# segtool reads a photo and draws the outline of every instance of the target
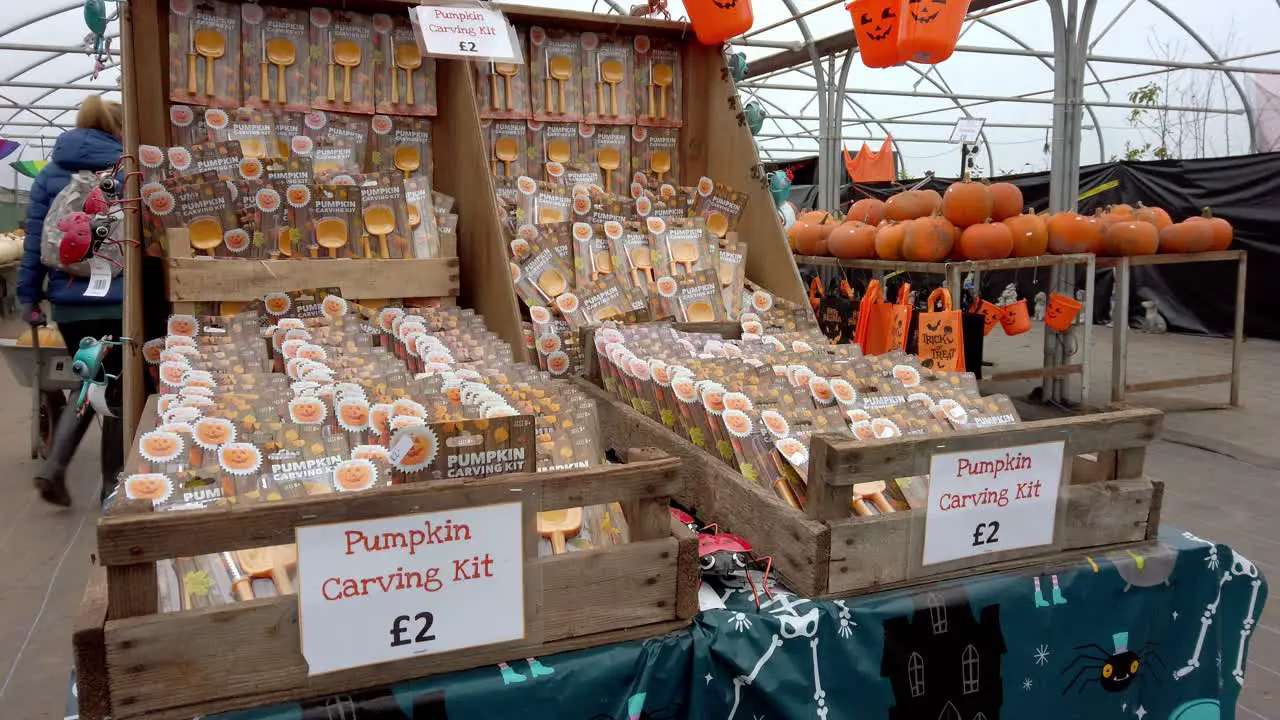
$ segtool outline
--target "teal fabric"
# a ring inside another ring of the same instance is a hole
[[[878,718],[924,720],[1127,718],[1159,720],[1213,720],[1232,717],[1242,683],[1248,638],[1263,609],[1268,588],[1257,567],[1231,549],[1171,529],[1161,534],[1159,545],[1139,553],[1114,552],[1063,563],[839,601],[809,601],[778,588],[758,597],[740,577],[726,584],[704,579],[704,602],[725,607],[705,610],[688,630],[651,639],[479,668],[347,695],[217,715],[217,720],[303,720],[332,717],[390,720],[464,718],[563,718],[589,720],[712,718],[717,720]]]

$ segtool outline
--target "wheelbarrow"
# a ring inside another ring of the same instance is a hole
[[[82,383],[71,370],[72,361],[63,346],[42,346],[39,339],[42,322],[30,324],[32,341],[30,345],[20,343],[18,339],[0,338],[0,351],[16,381],[23,387],[32,389],[33,414],[30,437],[30,458],[46,458],[52,443],[53,430],[67,402],[66,391],[77,391]]]

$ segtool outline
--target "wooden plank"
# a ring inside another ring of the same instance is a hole
[[[605,437],[624,437],[632,444],[657,446],[681,460],[678,475],[684,483],[684,491],[675,495],[683,504],[692,508],[704,521],[717,523],[721,529],[739,535],[773,558],[773,566],[791,589],[808,597],[826,592],[830,529],[824,524],[811,521],[801,512],[784,504],[767,488],[748,482],[718,459],[679,437],[662,425],[624,405],[600,388],[575,378],[574,383],[597,402],[600,426]]]
[[[815,483],[815,475],[834,485],[851,485],[855,483],[918,475],[922,463],[927,472],[928,457],[936,453],[966,451],[1065,440],[1067,456],[1111,450],[1145,446],[1157,438],[1162,427],[1163,413],[1153,409],[1130,409],[1114,412],[1029,422],[1013,426],[1000,426],[948,436],[903,438],[888,440],[859,441],[826,435],[815,437],[813,444],[828,443],[832,450],[823,466],[810,465],[810,485]]]
[[[540,511],[583,506],[643,497],[671,497],[682,491],[683,482],[678,475],[680,463],[672,457],[665,460],[617,466],[602,466],[579,470],[412,483],[354,495],[333,494],[267,503],[135,516],[108,517],[99,521],[98,546],[101,562],[109,567],[217,552],[293,543],[295,526],[359,520],[489,504],[512,499],[513,493],[527,488]]]
[[[1165,486],[1164,482],[1152,480],[1153,489],[1149,512],[1145,539],[1153,541],[1157,539],[1158,533],[1162,520],[1163,502]]]
[[[1111,403],[1123,402],[1126,398],[1129,315],[1129,300],[1131,276],[1129,258],[1120,258],[1115,265],[1114,293],[1115,301],[1112,311],[1113,334],[1112,339],[1112,364]]]
[[[541,657],[593,647],[658,637],[668,633],[687,630],[689,624],[688,620],[675,620],[548,642],[544,644],[530,643],[510,651],[505,659],[509,661],[537,656]],[[255,693],[145,713],[146,720],[189,720],[193,717],[246,708],[256,708],[297,699],[325,697],[325,692],[308,690],[302,695],[295,689],[280,691],[264,691],[259,687]],[[440,674],[466,670],[486,663],[461,658],[456,660],[439,661],[418,675]],[[353,687],[338,692],[361,689]],[[116,716],[121,720],[128,716]]]
[[[670,537],[671,533],[670,529],[672,517],[669,510],[670,496],[626,500],[621,502],[632,542]],[[627,451],[624,459],[627,464],[643,461],[663,459],[669,457],[666,453],[656,448],[634,448]]]
[[[139,144],[168,145],[167,132],[168,124],[166,96],[168,41],[167,12],[162,12],[160,0],[137,0],[121,8],[121,46],[123,117],[126,154],[135,153]],[[124,438],[133,438],[146,395],[141,343],[147,336],[143,311],[145,275],[143,269],[141,217],[138,212],[125,212],[125,237],[133,242],[125,243],[124,264],[123,335],[134,340],[123,347],[122,369],[123,397],[122,417]],[[139,197],[140,178],[131,173],[140,169],[135,160],[129,163],[125,193],[129,197]],[[146,73],[142,68],[153,69]]]
[[[1054,367],[1045,367],[995,373],[983,378],[981,382],[986,383],[1045,378],[1062,377],[1083,373],[1083,364],[1071,364]]]
[[[736,87],[728,72],[724,56],[719,47],[704,46],[690,38],[686,45],[685,112],[701,104],[697,117],[687,117],[682,135],[692,135],[705,150],[706,163],[698,162],[700,158],[687,156],[682,161],[691,186],[700,172],[750,196],[739,221],[740,226],[752,230],[746,259],[746,277],[773,293],[806,308],[808,299],[761,167],[754,139],[746,125]]]
[[[1186,387],[1190,387],[1231,382],[1233,378],[1232,372],[1216,374],[1134,383],[1129,383],[1124,386],[1126,392],[1134,393]]]
[[[268,293],[320,287],[337,287],[347,299],[453,296],[459,293],[459,263],[457,258],[413,259],[254,260],[215,260],[195,258],[170,258],[165,261],[169,284],[169,299],[176,301],[248,301],[260,298]]]
[[[99,555],[99,562],[107,568],[108,618],[115,619],[151,615],[159,611],[157,570],[154,561],[126,560],[113,566],[104,561]],[[110,518],[143,518],[159,517],[149,502],[139,501],[118,501],[111,509],[106,518],[99,519],[99,527]]]
[[[861,593],[935,580],[989,572],[1009,561],[1032,563],[1043,557],[1081,549],[1139,542],[1147,539],[1153,522],[1158,527],[1158,512],[1153,519],[1152,508],[1156,490],[1150,480],[1127,480],[1066,486],[1063,490],[1066,497],[1059,523],[1060,531],[1052,545],[995,553],[927,566],[920,566],[918,554],[924,546],[925,519],[922,510],[845,520],[832,524],[831,593]]]
[[[679,544],[677,570],[676,617],[680,619],[691,619],[700,612],[699,589],[701,579],[701,572],[697,534],[673,517],[669,516],[671,534],[676,538]]]
[[[461,274],[460,300],[463,305],[475,309],[485,320],[486,326],[511,346],[516,360],[529,360],[528,351],[524,344],[520,311],[510,274],[508,250],[495,206],[495,185],[488,170],[490,160],[477,109],[473,74],[470,62],[442,61],[437,64],[439,81],[438,91],[440,114],[434,121],[435,137],[450,139],[434,145],[435,181],[439,190],[457,199],[454,211],[458,216],[458,252]]]
[[[1179,254],[1162,254],[1142,256],[1131,256],[1123,259],[1133,266],[1145,266],[1211,262],[1238,261],[1245,255],[1245,251],[1239,250],[1227,250],[1210,252]],[[1097,267],[1106,267],[1114,265],[1121,261],[1121,258],[1113,258],[1097,257]]]
[[[554,641],[580,638],[582,647],[612,641],[611,629],[638,627],[654,633],[653,624],[675,620],[678,540],[667,539],[541,558],[527,566],[526,574],[541,573],[543,637],[498,648],[476,648],[355,669],[308,678],[306,661],[301,655],[297,598],[272,598],[233,605],[108,623],[105,631],[108,666],[115,680],[111,698],[118,718],[148,716],[164,708],[197,707],[207,712],[207,701],[244,701],[243,708],[265,694],[279,700],[319,696],[557,651]]]
[[[501,3],[499,7],[509,19],[518,24],[534,24],[600,32],[615,32],[620,30],[628,32],[651,34],[682,38],[691,37],[690,25],[676,21],[611,14],[606,15],[553,8]],[[402,0],[417,5],[419,0]]]
[[[106,656],[104,627],[107,618],[108,604],[107,574],[105,568],[97,566],[91,568],[83,596],[73,626],[73,644],[79,717],[83,720],[106,720],[111,714],[109,695],[110,687]]]
[[[1236,407],[1240,406],[1242,347],[1244,339],[1244,325],[1246,301],[1247,266],[1247,253],[1241,252],[1237,269],[1233,324],[1231,376],[1229,398],[1230,405]]]

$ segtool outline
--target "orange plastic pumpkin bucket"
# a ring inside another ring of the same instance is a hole
[[[698,40],[704,45],[717,46],[728,40],[749,30],[753,23],[753,17],[750,0],[686,0],[685,8]]]
[[[902,3],[903,10],[899,38],[899,53],[903,60],[926,64],[936,64],[944,61],[951,56],[955,48],[964,18],[968,11],[970,0],[908,0]]]
[[[1004,314],[1002,309],[998,306],[986,300],[978,300],[974,306],[973,311],[983,316],[984,322],[983,334],[985,338],[996,326],[1000,325]]]
[[[904,60],[899,51],[898,44],[901,19],[899,13],[902,3],[898,0],[855,0],[845,6],[852,18],[860,56],[865,66],[872,68],[886,68],[902,64]]]
[[[1006,335],[1013,336],[1028,332],[1031,328],[1031,322],[1025,298],[1001,307],[1002,313],[1001,322]]]
[[[1057,332],[1064,333],[1070,329],[1082,307],[1082,303],[1069,296],[1052,291],[1049,297],[1045,317],[1045,324]]]

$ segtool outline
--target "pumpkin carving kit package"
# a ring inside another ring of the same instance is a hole
[[[470,309],[387,307],[373,311],[323,289],[273,293],[230,316],[171,315],[165,337],[145,343],[144,356],[160,390],[153,420],[139,429],[136,458],[125,470],[117,493],[127,500],[150,501],[157,511],[180,511],[339,493],[360,493],[395,484],[593,467],[606,463],[593,400],[539,368],[513,361],[510,347],[488,331]],[[161,606],[170,612],[292,592],[296,552],[290,545],[160,562]],[[622,508],[613,503],[582,508],[582,526],[566,545],[568,553],[628,541]],[[553,552],[549,540],[542,540],[542,554]]]

